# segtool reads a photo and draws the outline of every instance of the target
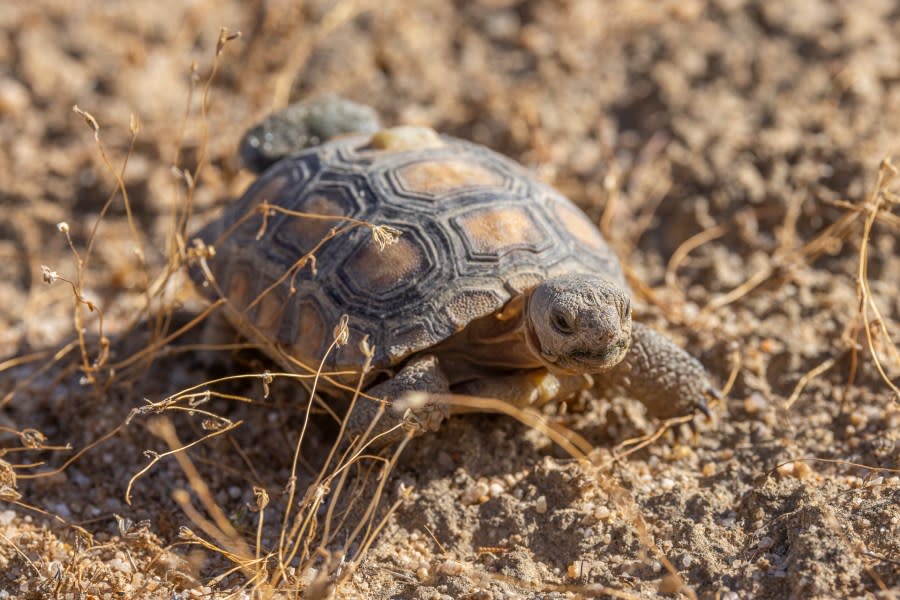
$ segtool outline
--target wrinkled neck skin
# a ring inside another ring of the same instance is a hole
[[[483,377],[492,372],[499,374],[519,370],[536,369],[549,366],[540,359],[540,354],[534,351],[534,334],[530,330],[526,316],[529,292],[512,299],[499,311],[473,321],[462,331],[431,350],[439,358],[442,370],[446,373],[451,385]]]

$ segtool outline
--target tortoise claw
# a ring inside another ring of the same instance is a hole
[[[713,400],[713,401],[721,403],[723,401],[724,397],[721,391],[710,383],[704,390],[706,398],[702,398],[697,402],[696,409],[703,413],[708,419],[712,419],[713,417],[712,413],[707,403],[708,398]]]
[[[703,413],[704,416],[708,419],[712,419],[712,413],[707,405],[705,400],[701,399],[695,406],[696,410],[698,410]]]

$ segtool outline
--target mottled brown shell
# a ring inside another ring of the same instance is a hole
[[[338,139],[280,161],[262,175],[224,215],[197,234],[207,245],[215,245],[216,255],[208,262],[217,284],[229,301],[228,318],[251,339],[267,338],[302,363],[315,367],[332,343],[334,329],[344,314],[349,315],[350,342],[329,354],[329,368],[358,367],[364,359],[358,345],[365,335],[375,351],[374,368],[389,367],[458,333],[473,320],[497,311],[511,298],[551,276],[577,272],[601,273],[625,286],[621,267],[593,223],[571,202],[512,161],[481,146],[449,137],[434,138],[438,143],[410,149],[380,149],[375,135]],[[396,241],[381,248],[371,226],[342,220],[304,218],[281,210],[350,218],[401,232]],[[256,208],[264,201],[279,208],[264,217]],[[316,258],[297,270],[298,262],[311,251]],[[203,277],[196,268],[192,276],[202,285]],[[322,241],[335,227],[338,233]],[[243,323],[237,311],[246,313]]]

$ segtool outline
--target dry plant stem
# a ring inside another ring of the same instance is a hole
[[[684,260],[692,251],[713,240],[720,238],[730,230],[730,226],[724,224],[720,224],[704,230],[694,235],[682,242],[672,255],[667,266],[664,280],[667,287],[671,289],[676,289],[677,285],[676,275],[678,268]]]
[[[749,277],[749,278],[726,294],[717,297],[712,300],[702,309],[701,314],[708,314],[717,310],[734,302],[747,294],[770,278],[777,270],[773,264],[769,263]]]
[[[207,160],[207,156],[209,137],[208,115],[210,91],[219,67],[219,59],[227,43],[240,37],[240,32],[231,33],[228,29],[223,27],[220,31],[216,51],[210,73],[205,82],[201,96],[200,113],[201,137],[196,167],[191,175],[191,184],[183,218],[185,222],[190,216],[194,189]]]
[[[209,314],[220,307],[226,301],[220,299],[211,304],[189,322],[174,332],[162,339],[158,339],[140,351],[111,366],[111,370],[120,371],[136,363],[146,356],[152,356],[160,352],[162,348],[205,320]]]
[[[365,486],[365,482],[369,481],[378,464],[384,465],[387,461],[381,456],[366,456],[369,461],[369,465],[365,472],[361,472],[352,480],[348,480],[351,465],[361,464],[362,459],[356,459],[352,462],[345,463],[345,467],[330,475],[331,480],[338,476],[338,482],[331,495],[333,501],[325,518],[325,529],[320,537],[322,547],[326,547],[334,541],[333,536],[329,533],[333,528],[335,537],[338,532],[344,531],[353,506],[358,498],[362,498]],[[345,508],[338,522],[334,525],[334,510],[335,500],[341,496],[348,481],[351,481],[352,488],[346,493],[352,500],[349,506]],[[361,556],[358,552],[357,559]]]
[[[786,465],[798,462],[819,462],[828,464],[843,465],[855,468],[865,469],[866,471],[889,473],[897,475],[900,474],[900,468],[879,467],[840,459],[831,459],[816,457],[801,457],[787,460],[778,464],[767,472],[764,476],[770,477],[776,473],[780,468]]]
[[[721,390],[721,394],[723,399],[727,397],[734,385],[742,367],[743,361],[743,356],[739,349],[740,348],[735,348],[732,353],[732,367],[727,380],[726,381]]]
[[[15,367],[39,361],[47,357],[50,353],[49,349],[40,351],[25,355],[15,356],[0,363],[0,373]]]
[[[326,460],[313,485],[318,486],[345,438],[349,417],[353,412],[364,382],[366,373],[370,370],[374,352],[369,352],[366,356],[365,362],[359,376],[356,390],[353,395],[345,417],[341,421],[339,432]],[[336,503],[331,501],[326,515],[322,537],[326,544],[329,540],[330,528]],[[338,483],[338,487],[334,490],[333,498],[338,498],[344,485],[349,470],[342,470]],[[353,447],[348,447],[342,459],[351,451]],[[344,463],[339,461],[338,466]]]
[[[189,520],[197,526],[205,534],[219,543],[218,547],[194,534],[196,541],[211,551],[220,554],[232,562],[245,569],[248,562],[252,562],[252,558],[229,550],[229,546],[237,541],[244,542],[239,538],[235,540],[228,537],[227,533],[218,528],[216,524],[205,517],[193,506],[190,500],[190,495],[186,490],[176,489],[172,494],[173,499],[187,516]],[[249,577],[252,573],[244,573]]]
[[[900,216],[887,212],[877,212],[875,215],[875,221],[884,224],[900,231]],[[858,213],[866,212],[866,208],[844,200],[827,201],[827,203],[833,206]],[[882,206],[882,211],[886,208]]]
[[[68,343],[55,353],[52,358],[26,377],[17,381],[13,388],[0,399],[0,409],[4,408],[14,397],[18,391],[25,388],[59,362],[70,352],[80,345],[78,339]]]
[[[94,138],[103,163],[110,174],[115,178],[117,189],[121,195],[131,238],[135,246],[134,251],[137,258],[141,277],[140,285],[145,299],[145,305],[141,313],[149,316],[152,300],[150,292],[150,277],[145,255],[143,249],[143,243],[136,226],[130,200],[124,180],[124,175],[130,158],[133,153],[137,137],[140,130],[139,123],[132,113],[130,121],[130,136],[128,150],[120,168],[117,172],[108,157],[104,147],[99,138],[99,129],[95,130]],[[87,270],[100,222],[115,196],[115,189],[110,195],[90,234],[84,260],[83,269]]]
[[[167,457],[187,450],[208,440],[228,432],[240,426],[244,421],[237,421],[229,424],[199,439],[189,443],[177,449],[158,454],[153,454],[150,462],[130,479],[125,492],[125,499],[127,504],[131,506],[131,491],[135,482],[151,469],[158,462]]]
[[[729,292],[712,300],[702,309],[701,314],[707,314],[734,302],[754,289],[779,272],[778,265],[810,264],[823,253],[835,251],[852,234],[853,226],[862,210],[858,208],[841,216],[838,220],[825,228],[813,239],[800,248],[795,250],[792,246],[795,235],[795,226],[799,208],[799,202],[793,202],[785,215],[778,250],[772,261]]]
[[[624,249],[623,256],[626,260],[634,251],[640,240],[652,224],[657,210],[666,196],[672,185],[671,178],[667,175],[656,179],[657,184],[650,192],[652,195],[635,219],[635,226],[629,237]]]
[[[474,409],[480,412],[490,412],[504,414],[514,418],[523,424],[536,430],[547,436],[573,457],[581,461],[586,461],[588,456],[593,449],[593,445],[577,433],[559,425],[550,422],[542,415],[534,410],[522,409],[509,403],[497,399],[455,394],[429,394],[429,398],[456,406]]]
[[[61,466],[56,469],[36,474],[26,474],[18,475],[18,479],[34,479],[53,476],[63,472],[90,450],[100,445],[120,432],[126,425],[126,423],[122,423],[96,440],[95,440],[80,450],[74,455],[64,462]]]
[[[187,226],[191,211],[190,202],[186,199],[185,203],[175,201],[172,212],[173,224],[168,244],[169,270],[167,277],[180,265],[175,264],[175,257],[183,256],[184,241],[187,237]],[[191,106],[196,89],[197,75],[196,77],[197,65],[195,61],[191,66],[189,81],[189,87],[182,118],[179,124],[175,149],[175,154],[172,161],[172,170],[180,173],[180,162]],[[179,187],[176,179],[173,184],[173,191],[177,200]],[[179,206],[184,207],[179,212]]]
[[[661,424],[653,434],[641,436],[625,440],[617,445],[613,452],[613,460],[605,466],[607,467],[644,448],[656,441],[671,427],[690,422],[694,417],[689,415],[665,420]],[[629,446],[634,446],[628,450],[619,454],[619,452]]]
[[[83,256],[75,251],[67,227],[61,228],[77,260],[77,284],[72,284],[79,299],[84,285],[84,277],[91,260],[99,226],[114,201],[117,192],[121,192],[132,239],[136,246],[136,251],[143,280],[143,290],[146,302],[145,311],[149,311],[151,300],[149,290],[149,274],[131,208],[123,177],[133,150],[139,128],[133,114],[131,119],[129,148],[120,170],[114,168],[101,141],[99,124],[93,116],[75,105],[72,111],[81,116],[93,131],[94,140],[105,167],[116,180],[116,187],[109,195],[89,235],[86,249]],[[92,366],[86,360],[86,347],[82,351],[86,371],[86,375],[90,380],[94,380],[93,373],[105,364],[105,350]],[[82,345],[84,347],[81,304],[76,302],[75,326]],[[102,312],[99,333],[102,347],[105,342],[102,326]]]
[[[611,225],[614,217],[615,210],[620,199],[620,171],[617,164],[610,156],[610,171],[603,180],[603,188],[606,195],[606,202],[599,223],[599,227],[604,239],[611,240],[615,238],[611,237],[612,231]]]
[[[32,568],[39,579],[43,577],[41,571],[22,549],[12,540],[0,532],[0,537],[21,556],[24,561]]]
[[[378,537],[380,533],[388,523],[389,519],[393,515],[403,502],[402,498],[395,501],[388,509],[374,529],[369,532],[363,541],[360,549],[354,559],[350,564],[350,568],[346,569],[341,576],[341,581],[347,581],[367,554],[370,549],[372,544]],[[347,546],[345,545],[344,553],[347,551]],[[381,494],[379,493],[379,499]]]
[[[231,552],[226,548],[222,546],[218,546],[207,540],[202,538],[189,528],[182,526],[179,531],[179,537],[189,543],[199,545],[214,553],[220,554],[243,569],[243,565],[254,562],[253,559],[245,559]],[[214,525],[208,521],[187,502],[187,507],[186,511],[191,517],[195,517],[199,519],[201,523],[206,522],[204,523],[214,528]],[[174,497],[181,507],[184,507],[184,502],[187,492],[183,490],[176,490]]]
[[[350,548],[354,544],[365,524],[366,533],[362,540],[361,547],[354,558],[357,565],[366,554],[377,535],[386,524],[389,517],[402,503],[402,499],[398,499],[388,510],[379,524],[372,528],[372,523],[375,517],[375,512],[379,504],[389,475],[395,467],[396,463],[406,446],[412,438],[411,431],[399,442],[389,462],[383,466],[376,490],[371,499],[364,515],[357,526],[348,537],[341,552],[346,555]],[[350,575],[346,572],[345,577]]]
[[[82,310],[82,304],[88,304],[92,312],[96,307],[82,296],[81,291],[84,274],[83,259],[76,249],[70,235],[68,224],[63,222],[58,225],[58,229],[64,234],[68,245],[76,260],[77,279],[78,283],[70,281],[47,269],[44,272],[45,281],[52,283],[54,279],[61,279],[71,286],[76,299],[74,309],[74,324],[81,354],[83,372],[88,381],[94,384],[99,392],[100,384],[94,376],[95,366],[100,364],[100,357],[92,362],[89,356],[85,334],[84,317]],[[108,346],[108,340],[103,336],[102,327],[102,312],[97,311],[100,316],[99,331],[101,346]],[[101,357],[104,352],[101,348]]]
[[[25,510],[39,514],[44,518],[53,520],[62,525],[71,525],[64,519],[58,515],[49,512],[36,506],[25,503],[15,499],[4,498],[3,501],[11,505],[17,506]]]
[[[824,361],[803,375],[797,383],[793,391],[783,406],[785,410],[790,410],[799,397],[803,390],[810,381],[824,373],[834,366],[836,362],[836,358],[829,358]]]
[[[840,411],[843,412],[852,387],[855,382],[859,366],[859,352],[861,348],[855,341],[859,332],[858,319],[853,319],[846,328],[841,341],[849,348],[850,356],[850,365],[847,380],[842,390],[840,404]]]
[[[197,82],[197,64],[192,62],[190,76],[190,85],[182,118],[179,125],[175,153],[172,164],[173,171],[181,175],[185,182],[187,189],[184,202],[176,202],[173,212],[173,228],[168,240],[168,260],[166,270],[161,279],[164,283],[181,267],[186,254],[185,247],[188,223],[192,213],[193,197],[197,182],[207,159],[208,138],[208,110],[211,87],[219,67],[219,59],[227,43],[239,37],[241,32],[232,33],[223,27],[220,31],[212,67],[204,85],[201,97],[200,110],[201,128],[202,132],[197,163],[193,173],[180,169],[179,165],[187,123]],[[172,314],[168,311],[163,318],[155,318],[152,340],[158,339],[167,328]],[[177,184],[174,189],[175,197],[179,197]],[[161,291],[166,287],[160,284],[157,290]]]
[[[290,480],[287,485],[288,489],[288,498],[282,524],[281,534],[279,538],[279,545],[278,556],[282,564],[289,564],[289,560],[285,561],[286,534],[288,530],[296,490],[297,478],[297,471],[301,449],[308,425],[310,413],[318,384],[325,362],[330,354],[342,341],[346,341],[343,335],[347,325],[343,319],[339,327],[343,326],[343,330],[338,333],[321,360],[313,382],[299,437],[296,443],[292,463]],[[317,507],[314,507],[312,512],[314,513]]]
[[[868,346],[874,363],[882,379],[894,393],[895,402],[900,402],[900,389],[894,384],[886,373],[876,350],[872,332],[874,324],[887,342],[888,351],[900,368],[900,353],[892,341],[880,311],[872,296],[868,279],[868,244],[875,218],[884,201],[884,191],[897,174],[897,170],[889,159],[884,159],[881,164],[876,185],[866,204],[867,212],[860,249],[857,284],[857,289],[859,297],[859,306],[858,313],[862,318]],[[873,323],[869,316],[869,308],[876,317]]]

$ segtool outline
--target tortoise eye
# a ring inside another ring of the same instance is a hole
[[[551,312],[551,324],[556,331],[564,335],[571,335],[574,331],[575,327],[574,326],[573,319],[563,311],[556,309]]]

